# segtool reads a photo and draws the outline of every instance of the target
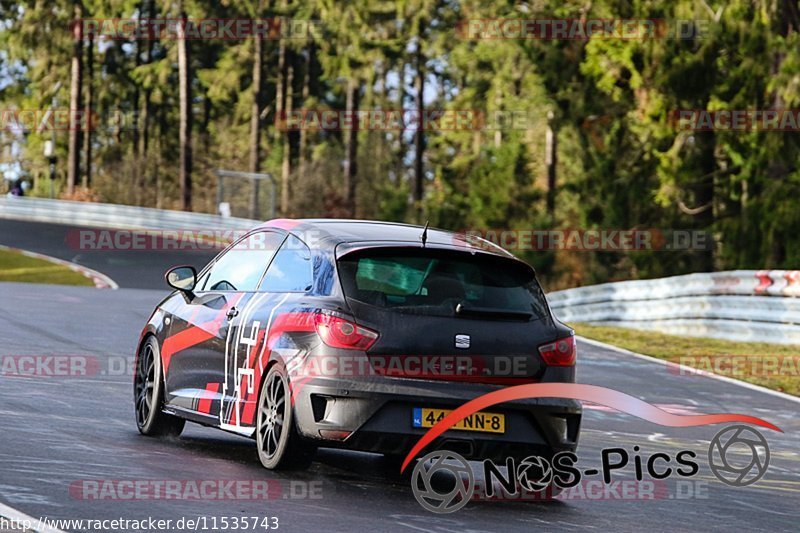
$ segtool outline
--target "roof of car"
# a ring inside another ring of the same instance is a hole
[[[333,248],[342,243],[380,242],[421,243],[424,226],[393,222],[341,219],[277,219],[263,223],[258,229],[277,228],[291,232],[312,247]],[[477,242],[466,232],[453,232],[429,227],[426,243],[437,247],[474,248],[469,244]],[[489,253],[506,256],[512,255],[490,242],[481,240],[481,244],[475,247]]]

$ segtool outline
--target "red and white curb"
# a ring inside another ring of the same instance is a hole
[[[95,270],[67,261],[42,254],[21,249],[0,245],[0,250],[10,251],[18,253],[25,256],[46,261],[63,266],[90,279],[98,289],[110,289],[115,290],[119,288],[118,284],[109,277]]]

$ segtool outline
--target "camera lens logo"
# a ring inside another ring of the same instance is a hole
[[[537,456],[532,456],[526,458],[520,462],[517,468],[517,477],[519,486],[530,492],[539,492],[546,489],[550,484],[553,478],[553,471],[549,462],[544,458]]]
[[[741,425],[727,427],[721,431],[712,439],[709,449],[709,464],[714,475],[721,481],[729,485],[739,487],[750,485],[759,480],[766,473],[770,459],[770,451],[767,441],[761,433],[747,426]]]
[[[461,455],[445,450],[438,450],[430,453],[418,461],[412,472],[411,484],[414,495],[418,502],[428,511],[442,514],[455,512],[467,504],[472,497],[474,490],[474,475],[467,461]]]

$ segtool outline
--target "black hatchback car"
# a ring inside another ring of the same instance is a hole
[[[159,304],[143,329],[137,353],[134,391],[137,426],[144,435],[179,435],[186,420],[255,438],[261,464],[270,469],[309,464],[317,447],[340,447],[402,457],[429,428],[453,409],[478,396],[512,384],[540,382],[574,382],[576,350],[573,332],[553,317],[531,267],[488,242],[445,231],[393,223],[338,220],[275,220],[261,225],[224,250],[198,274],[193,267],[177,267],[167,273],[167,283],[177,290]],[[548,456],[576,448],[582,409],[576,400],[540,399],[502,404],[490,412],[475,413],[444,434],[435,444],[471,458],[503,460],[507,457]]]

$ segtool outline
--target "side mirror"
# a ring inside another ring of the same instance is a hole
[[[188,266],[179,266],[168,271],[165,277],[167,284],[171,287],[184,292],[190,293],[195,289],[197,282],[197,273],[194,267]]]

